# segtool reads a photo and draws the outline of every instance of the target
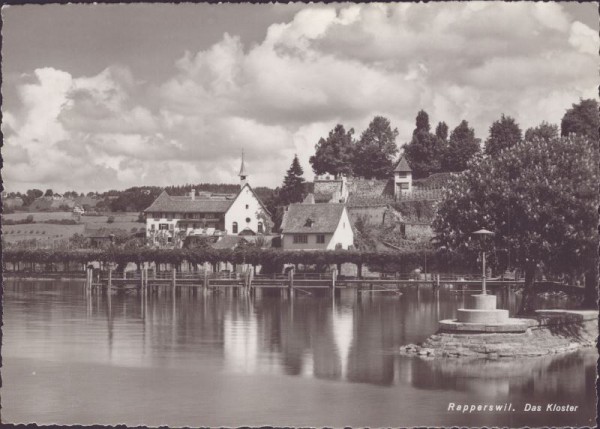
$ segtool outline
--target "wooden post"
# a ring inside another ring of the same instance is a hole
[[[288,274],[289,284],[289,289],[290,295],[291,297],[293,293],[294,283],[294,270],[293,268],[289,270]]]
[[[107,292],[110,294],[112,286],[112,267],[109,267],[108,276],[108,287]]]
[[[332,272],[332,282],[331,286],[332,294],[333,298],[335,296],[335,292],[337,275],[337,269],[334,269]]]
[[[171,273],[172,271],[172,284],[173,296],[175,296],[176,290],[176,270],[174,264],[172,267]]]

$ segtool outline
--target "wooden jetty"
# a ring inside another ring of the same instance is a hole
[[[448,274],[433,274],[417,277],[408,275],[355,277],[338,276],[336,269],[326,273],[297,273],[292,269],[286,274],[255,275],[253,269],[249,267],[241,272],[212,272],[207,270],[191,271],[186,272],[174,270],[158,272],[145,266],[141,270],[118,273],[111,269],[100,271],[88,268],[86,275],[86,290],[120,291],[135,290],[152,293],[190,289],[194,292],[211,292],[233,288],[248,293],[258,289],[271,289],[289,292],[293,296],[294,290],[311,294],[308,290],[330,290],[332,294],[339,289],[355,289],[361,292],[375,293],[380,292],[391,292],[396,293],[403,288],[429,286],[435,289],[447,285],[459,286],[462,292],[475,292],[480,291],[481,280]],[[522,284],[524,280],[501,280],[493,279],[486,282],[491,288]]]

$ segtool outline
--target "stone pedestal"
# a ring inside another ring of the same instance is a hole
[[[533,325],[530,320],[509,318],[509,314],[508,310],[500,309],[496,308],[497,304],[495,295],[479,294],[467,297],[466,308],[457,309],[457,320],[444,320],[440,321],[440,330],[445,331],[458,333],[463,332],[524,332]]]
[[[508,310],[500,310],[496,309],[496,295],[487,295],[479,294],[468,297],[467,304],[467,308],[457,310],[457,321],[463,323],[496,324],[505,323],[508,319]]]

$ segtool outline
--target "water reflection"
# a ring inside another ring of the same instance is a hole
[[[228,384],[231,376],[242,376],[253,393],[268,385],[266,377],[307,380],[312,383],[301,387],[315,393],[323,390],[323,383],[334,383],[344,390],[366,386],[385,390],[369,396],[386,395],[387,401],[398,396],[408,405],[420,397],[420,401],[438,392],[449,398],[458,393],[474,398],[487,398],[499,401],[532,398],[554,398],[566,395],[593,410],[593,401],[596,353],[585,352],[562,356],[515,361],[449,360],[427,360],[399,356],[396,352],[400,345],[422,341],[437,330],[437,320],[454,317],[456,309],[464,305],[465,294],[443,289],[438,294],[427,288],[405,290],[402,296],[342,291],[334,300],[329,293],[299,294],[292,299],[282,299],[277,292],[264,291],[250,296],[228,291],[205,295],[186,290],[156,294],[129,293],[110,296],[86,293],[80,283],[10,281],[5,283],[5,336],[3,356],[8,363],[3,372],[10,380],[11,362],[34,362],[38,366],[47,361],[65,369],[77,364],[107,365],[113,368],[149,368],[156,376],[183,370],[189,379],[190,389],[206,386],[222,392],[223,400],[238,393],[240,380],[233,385]],[[19,421],[17,410],[38,383],[20,376],[20,382],[3,391],[2,397],[13,407],[5,407],[4,413]],[[404,425],[447,423],[442,412],[433,420],[420,420],[423,409],[406,406],[403,412],[409,417]],[[156,387],[176,395],[187,386],[183,378],[174,383],[168,379]],[[518,304],[518,295],[506,294],[499,297],[500,305],[513,312]],[[390,410],[381,415],[381,425],[398,424]],[[83,379],[72,387],[73,392],[86,391],[89,381]],[[215,411],[225,418],[215,422],[227,424],[227,405]],[[317,415],[328,416],[326,399]],[[265,423],[285,423],[286,410],[281,410],[284,420],[270,420]],[[345,424],[360,425],[372,423],[356,420]],[[107,380],[94,380],[101,385],[110,382],[110,373]],[[318,418],[313,425],[330,421]],[[359,406],[350,399],[349,407]],[[531,422],[524,416],[523,425]]]

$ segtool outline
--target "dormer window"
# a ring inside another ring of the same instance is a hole
[[[311,218],[307,218],[304,225],[306,227],[312,227],[314,223],[314,222]]]

